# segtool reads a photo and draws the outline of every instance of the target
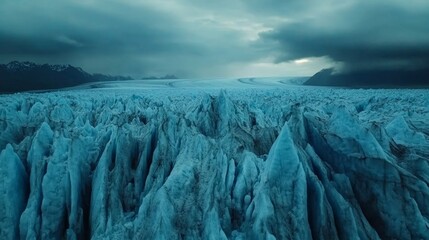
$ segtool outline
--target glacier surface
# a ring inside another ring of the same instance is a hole
[[[429,90],[361,90],[301,87],[277,88],[183,89],[112,89],[91,89],[33,94],[0,95],[0,239],[281,239],[429,239]]]

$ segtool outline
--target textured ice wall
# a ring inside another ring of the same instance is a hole
[[[429,239],[429,91],[303,89],[271,90],[187,91],[183,90],[117,91],[80,91],[40,94],[5,95],[0,97],[0,239],[215,239]]]

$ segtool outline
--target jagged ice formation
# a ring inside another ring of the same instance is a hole
[[[427,90],[351,90],[303,87],[294,89],[162,90],[82,90],[36,94],[5,95],[0,98],[0,239],[228,239],[429,239],[429,95]]]

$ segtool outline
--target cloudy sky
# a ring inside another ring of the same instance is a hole
[[[0,64],[15,60],[27,60],[39,63],[70,64],[83,67],[88,72],[141,76],[173,74],[182,77],[230,77],[311,75],[323,68],[335,66],[342,71],[375,68],[429,68],[429,0],[419,0],[265,0],[100,0],[74,1],[68,0],[2,0],[0,7]]]

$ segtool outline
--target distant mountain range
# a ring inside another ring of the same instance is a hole
[[[307,80],[303,85],[332,86],[357,87],[370,87],[379,88],[381,87],[386,88],[429,87],[429,69],[413,70],[403,70],[399,69],[385,70],[371,70],[357,71],[346,73],[335,73],[333,69],[324,69]]]
[[[30,62],[22,62],[14,61],[7,64],[0,64],[0,92],[15,92],[35,90],[55,89],[74,86],[81,84],[90,82],[105,81],[127,80],[131,80],[134,78],[127,76],[115,76],[100,74],[91,74],[86,72],[80,68],[69,65],[60,65],[38,64]],[[177,78],[173,75],[167,75],[164,77],[159,78],[155,77],[143,78],[141,79],[154,79]]]
[[[34,90],[51,89],[69,87],[89,82],[100,81],[125,80],[133,79],[131,77],[121,76],[114,76],[99,74],[89,74],[80,68],[69,65],[61,65],[37,64],[30,62],[22,62],[14,61],[7,64],[0,64],[0,92],[13,92]]]

